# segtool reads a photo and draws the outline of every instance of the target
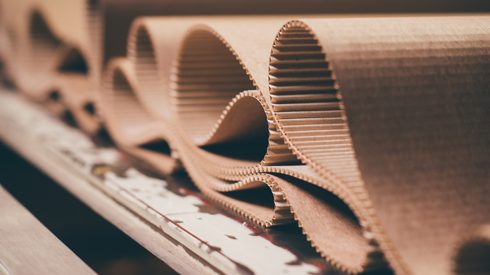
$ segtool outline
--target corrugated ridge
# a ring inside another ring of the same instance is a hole
[[[270,88],[272,108],[278,115],[277,119],[281,129],[291,143],[307,158],[325,166],[344,179],[357,180],[359,176],[343,106],[336,82],[334,73],[330,67],[326,57],[313,34],[307,29],[301,26],[293,24],[281,30],[272,50],[270,66]],[[302,114],[298,118],[296,114]]]
[[[177,64],[171,77],[171,100],[177,115],[181,120],[182,128],[198,143],[204,143],[211,138],[218,130],[221,123],[237,101],[246,96],[255,98],[261,105],[266,115],[269,127],[269,137],[267,151],[261,163],[265,165],[290,164],[297,163],[297,159],[287,147],[277,130],[269,109],[262,96],[259,92],[245,91],[254,89],[254,85],[237,60],[232,50],[218,34],[205,30],[197,30],[185,39]],[[153,75],[150,68],[145,75]]]
[[[146,25],[142,24],[137,27],[134,35],[129,35],[128,48],[128,56],[134,65],[136,77],[138,78],[140,90],[145,92],[145,100],[151,100],[157,96],[162,96],[162,90],[166,84],[158,73],[157,60],[151,37]],[[167,94],[163,93],[164,97]]]
[[[327,57],[314,34],[304,23],[297,21],[291,21],[282,28],[277,36],[271,53],[269,82],[272,108],[279,129],[290,148],[305,164],[309,165],[321,176],[331,180],[329,185],[343,185],[354,191],[358,197],[353,198],[351,191],[338,196],[350,206],[359,217],[366,237],[372,247],[372,251],[369,255],[364,267],[369,268],[381,266],[386,262],[378,243],[371,232],[374,225],[368,224],[367,220],[371,221],[371,208],[358,204],[367,201],[367,193],[358,191],[364,190],[351,140],[349,129],[340,92],[336,82],[335,74],[329,63]],[[334,193],[339,194],[339,189]],[[358,203],[348,203],[354,201]]]
[[[171,101],[175,112],[185,132],[197,143],[203,143],[209,136],[209,132],[218,120],[222,112],[235,95],[243,91],[254,89],[253,85],[228,48],[212,33],[198,30],[185,39],[172,77],[171,92]],[[210,73],[204,78],[196,78],[191,74],[198,74],[204,70]],[[224,73],[232,76],[223,79]],[[184,71],[189,74],[179,74]]]

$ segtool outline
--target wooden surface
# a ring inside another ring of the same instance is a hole
[[[0,274],[96,274],[90,268],[59,240],[5,190],[0,185]]]
[[[104,218],[108,220],[125,233],[130,236],[156,256],[164,261],[171,267],[180,273],[196,273],[209,274],[216,273],[200,260],[202,259],[196,259],[180,247],[172,240],[162,237],[162,232],[157,228],[147,223],[128,209],[123,207],[118,203],[93,186],[88,184],[87,180],[69,170],[65,170],[58,162],[47,155],[45,150],[43,150],[30,140],[28,136],[16,136],[14,131],[1,131],[0,138],[40,169],[45,172],[67,190]]]

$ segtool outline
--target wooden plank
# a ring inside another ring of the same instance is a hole
[[[180,273],[192,273],[211,274],[216,273],[214,269],[210,268],[206,262],[188,253],[172,240],[161,236],[162,232],[157,228],[146,222],[127,208],[121,207],[121,205],[90,184],[84,179],[73,173],[72,171],[63,169],[63,165],[61,165],[51,158],[48,153],[41,149],[38,144],[27,136],[16,136],[16,131],[9,131],[7,127],[2,127],[0,133],[2,139],[19,153],[51,177],[67,190],[104,218],[113,224],[140,244],[153,254],[164,261],[172,268]]]
[[[93,270],[89,267],[47,229],[27,210],[19,203],[5,190],[0,185],[0,273],[17,274],[95,274]]]

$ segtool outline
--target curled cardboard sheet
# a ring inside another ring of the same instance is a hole
[[[93,50],[90,43],[88,26],[86,20],[88,19],[86,1],[35,1],[21,0],[19,1],[2,1],[2,7],[3,25],[8,36],[12,38],[10,51],[5,57],[8,73],[17,88],[32,99],[45,103],[56,114],[68,114],[74,117],[80,127],[88,133],[93,134],[100,128],[93,103],[96,87],[93,62],[92,58]]]
[[[141,139],[131,145],[138,150],[153,151],[146,143],[157,139],[167,141],[199,188],[214,201],[262,226],[270,226],[296,219],[312,244],[328,261],[341,270],[355,272],[378,266],[383,260],[380,249],[398,273],[445,274],[452,270],[452,256],[464,231],[489,221],[489,170],[481,167],[489,167],[488,113],[489,99],[485,92],[489,86],[489,17],[442,17],[335,19],[307,19],[283,24],[283,20],[275,18],[235,18],[232,25],[227,18],[160,19],[144,17],[135,23],[130,34],[128,51],[129,59],[110,69],[102,95],[106,102],[120,102],[103,112],[111,132],[120,143]],[[113,86],[121,81],[125,78],[127,101],[138,107],[129,107],[116,96],[120,91]],[[257,200],[266,185],[273,194],[268,205]],[[156,123],[149,125],[128,122],[144,113]],[[158,133],[153,138],[134,137],[138,127],[149,127],[143,133]],[[152,163],[164,163],[139,154],[140,158]],[[117,71],[124,71],[123,76],[115,76]],[[155,166],[164,173],[169,169]],[[275,162],[265,161],[270,156]]]
[[[308,20],[303,23],[292,23],[284,29],[304,26],[316,35],[330,62],[342,103],[351,138],[355,164],[350,157],[346,157],[346,166],[352,166],[352,172],[346,173],[337,168],[335,159],[321,156],[326,147],[303,153],[302,158],[311,164],[320,175],[334,174],[345,184],[354,186],[363,183],[377,217],[371,221],[370,228],[396,270],[405,270],[420,274],[450,273],[450,260],[458,237],[467,229],[488,222],[490,206],[489,197],[484,195],[490,191],[490,170],[482,167],[490,167],[489,100],[487,93],[490,82],[490,55],[489,17],[458,17],[436,18],[390,18],[373,20],[335,20],[327,22]],[[290,140],[300,153],[303,149]]]

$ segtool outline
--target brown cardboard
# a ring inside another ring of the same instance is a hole
[[[142,17],[129,26],[129,22],[138,15],[162,13],[164,8],[154,1],[132,2],[104,1],[100,3],[73,2],[77,12],[70,16],[67,1],[21,1],[5,6],[21,16],[3,18],[2,36],[10,39],[0,47],[10,77],[24,93],[58,113],[71,112],[81,128],[92,135],[99,130],[99,118],[120,148],[163,174],[184,168],[199,188],[212,201],[260,226],[268,227],[296,221],[313,246],[330,264],[345,272],[354,273],[383,266],[385,257],[398,274],[446,274],[453,271],[466,272],[476,266],[486,271],[487,266],[471,263],[468,256],[484,254],[488,238],[485,228],[467,236],[471,230],[490,222],[490,176],[489,105],[490,21],[488,16],[441,16],[338,18],[309,18],[291,21],[292,16]],[[229,7],[215,13],[245,13],[250,10]],[[170,11],[186,13],[184,8],[176,4]],[[111,58],[125,54],[128,29],[127,58]],[[93,114],[93,106],[97,106],[98,116]]]

